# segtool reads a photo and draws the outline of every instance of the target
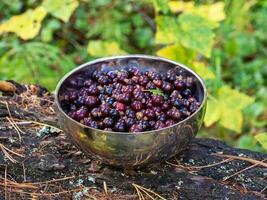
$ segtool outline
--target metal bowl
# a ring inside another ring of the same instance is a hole
[[[185,148],[190,140],[196,135],[202,124],[205,113],[206,101],[207,94],[205,85],[200,77],[190,69],[183,65],[167,59],[153,56],[141,55],[128,55],[126,56],[119,56],[103,58],[86,63],[76,68],[63,77],[57,86],[55,97],[56,107],[57,105],[59,123],[64,132],[68,135],[75,144],[92,158],[100,160],[105,163],[115,166],[126,168],[132,168],[143,165],[168,159],[178,153]],[[63,110],[60,99],[63,93],[69,86],[68,82],[74,77],[81,76],[90,76],[95,69],[109,70],[120,69],[124,69],[131,66],[135,66],[142,70],[151,70],[163,73],[169,69],[177,67],[183,69],[183,73],[193,78],[194,82],[194,93],[198,100],[201,104],[198,110],[190,116],[184,120],[171,126],[162,129],[137,133],[118,132],[104,131],[99,129],[95,129],[84,125],[70,118]]]

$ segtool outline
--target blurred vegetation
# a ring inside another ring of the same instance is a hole
[[[204,78],[209,90],[207,113],[205,119],[205,126],[198,135],[220,138],[235,146],[261,151],[266,151],[267,147],[267,58],[267,0],[243,0],[233,1],[229,0],[219,1],[212,0],[180,1],[156,0],[135,1],[103,0],[27,0],[23,1],[15,0],[1,0],[0,5],[1,12],[0,17],[0,79],[10,79],[27,83],[38,83],[53,91],[58,80],[67,72],[79,64],[99,57],[112,55],[140,53],[145,54],[154,54],[176,60],[189,66]]]

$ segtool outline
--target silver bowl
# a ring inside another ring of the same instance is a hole
[[[60,126],[76,145],[92,158],[97,159],[107,164],[125,168],[132,168],[150,163],[161,161],[169,158],[182,151],[196,134],[201,127],[205,113],[206,101],[207,95],[206,88],[201,78],[195,72],[183,65],[167,59],[153,56],[141,55],[129,55],[125,56],[119,56],[102,58],[84,64],[76,68],[63,77],[56,87],[55,101],[58,112],[58,117]],[[86,75],[90,76],[95,69],[109,70],[114,69],[120,69],[129,67],[130,66],[136,66],[142,70],[151,70],[163,73],[169,69],[177,67],[182,69],[187,76],[191,76],[195,82],[195,86],[194,92],[201,104],[197,111],[184,120],[171,126],[162,129],[137,133],[119,132],[114,132],[91,128],[80,123],[69,117],[63,110],[60,99],[63,92],[69,87],[68,82],[73,76]]]

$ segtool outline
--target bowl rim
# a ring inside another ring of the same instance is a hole
[[[198,74],[188,67],[187,66],[176,61],[161,57],[142,54],[127,54],[129,55],[110,56],[99,58],[82,64],[73,69],[62,77],[58,83],[56,87],[55,94],[55,103],[58,110],[61,113],[68,119],[75,123],[76,124],[84,128],[91,129],[95,131],[99,131],[103,133],[109,134],[126,135],[132,135],[155,134],[160,131],[165,131],[163,130],[168,129],[181,124],[189,120],[195,116],[204,106],[207,100],[207,89],[205,84],[203,80]],[[85,125],[73,119],[66,114],[62,109],[58,99],[59,91],[61,87],[63,82],[71,75],[87,66],[95,64],[101,62],[111,60],[119,59],[123,59],[124,58],[137,58],[150,59],[162,61],[170,63],[178,66],[188,71],[196,77],[200,83],[203,89],[203,99],[200,106],[199,107],[193,114],[181,121],[170,126],[162,128],[162,129],[147,131],[139,132],[135,133],[129,132],[122,132],[108,131],[100,129],[93,128]]]

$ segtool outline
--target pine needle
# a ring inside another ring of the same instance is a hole
[[[232,155],[218,154],[212,154],[215,155],[222,157],[231,158],[233,159],[246,161],[251,162],[249,163],[260,165],[267,168],[267,163],[265,163],[261,161],[250,158],[237,156]]]

